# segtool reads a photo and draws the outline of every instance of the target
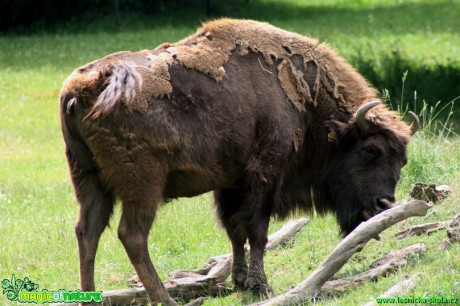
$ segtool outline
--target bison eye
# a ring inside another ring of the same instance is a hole
[[[369,158],[376,158],[378,155],[378,151],[375,147],[371,146],[367,146],[363,147],[362,151],[365,156]]]

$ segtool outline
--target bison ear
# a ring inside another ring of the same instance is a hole
[[[331,120],[326,123],[327,140],[332,143],[337,141],[345,132],[348,126],[348,125],[339,121],[335,120]]]

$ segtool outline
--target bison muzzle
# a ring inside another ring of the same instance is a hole
[[[107,225],[116,199],[123,203],[118,235],[137,273],[153,303],[175,304],[160,281],[148,253],[147,237],[160,202],[170,198],[194,196],[214,190],[217,213],[232,243],[233,253],[232,280],[236,289],[250,289],[256,294],[268,295],[271,291],[264,272],[263,256],[270,216],[285,217],[299,211],[335,214],[343,234],[347,235],[360,223],[392,205],[400,171],[406,162],[406,148],[411,136],[411,128],[403,122],[398,114],[386,108],[380,101],[376,92],[365,79],[325,44],[260,22],[223,19],[204,24],[195,34],[175,44],[164,44],[152,50],[116,53],[76,69],[64,83],[60,101],[62,127],[70,172],[80,209],[76,232],[79,249],[81,290],[94,291],[94,261],[99,238]],[[244,243],[250,243],[250,260],[247,266],[244,255]],[[412,133],[419,125],[415,119]]]

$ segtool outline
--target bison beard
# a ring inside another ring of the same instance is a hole
[[[107,225],[116,199],[122,200],[122,215],[117,233],[152,302],[176,304],[168,295],[157,274],[148,254],[147,237],[160,202],[170,198],[195,195],[214,190],[217,213],[232,243],[233,255],[232,280],[236,289],[251,289],[255,294],[268,295],[271,291],[264,272],[263,259],[270,216],[285,217],[298,211],[334,212],[337,217],[342,233],[346,235],[361,222],[385,209],[394,202],[394,192],[401,169],[406,162],[406,146],[410,137],[410,130],[397,114],[385,108],[376,97],[376,91],[350,66],[326,45],[296,34],[284,31],[263,23],[224,19],[205,24],[197,33],[175,44],[164,44],[150,51],[116,53],[77,69],[65,82],[61,95],[61,121],[68,162],[80,210],[76,231],[79,249],[81,290],[94,291],[94,261],[99,238]],[[250,245],[249,267],[244,259],[244,245],[248,240]]]

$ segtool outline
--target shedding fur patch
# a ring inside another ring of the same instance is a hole
[[[171,54],[162,54],[158,55],[152,55],[148,56],[151,62],[151,68],[140,66],[137,68],[141,75],[144,81],[143,83],[142,90],[138,93],[138,97],[133,100],[129,104],[125,103],[128,109],[139,111],[146,111],[148,107],[148,103],[156,98],[170,94],[173,89],[170,82],[169,65],[173,60]]]
[[[281,85],[289,99],[293,104],[296,109],[300,112],[305,112],[305,103],[312,101],[312,100],[308,84],[307,84],[303,78],[303,73],[295,68],[291,61],[284,59],[278,66],[278,78]]]
[[[218,81],[222,80],[225,73],[224,65],[228,58],[220,49],[215,50],[210,46],[204,45],[178,46],[180,45],[168,48],[167,52],[173,55],[183,65],[188,68],[197,70],[211,76]],[[212,61],[213,65],[208,64]]]

